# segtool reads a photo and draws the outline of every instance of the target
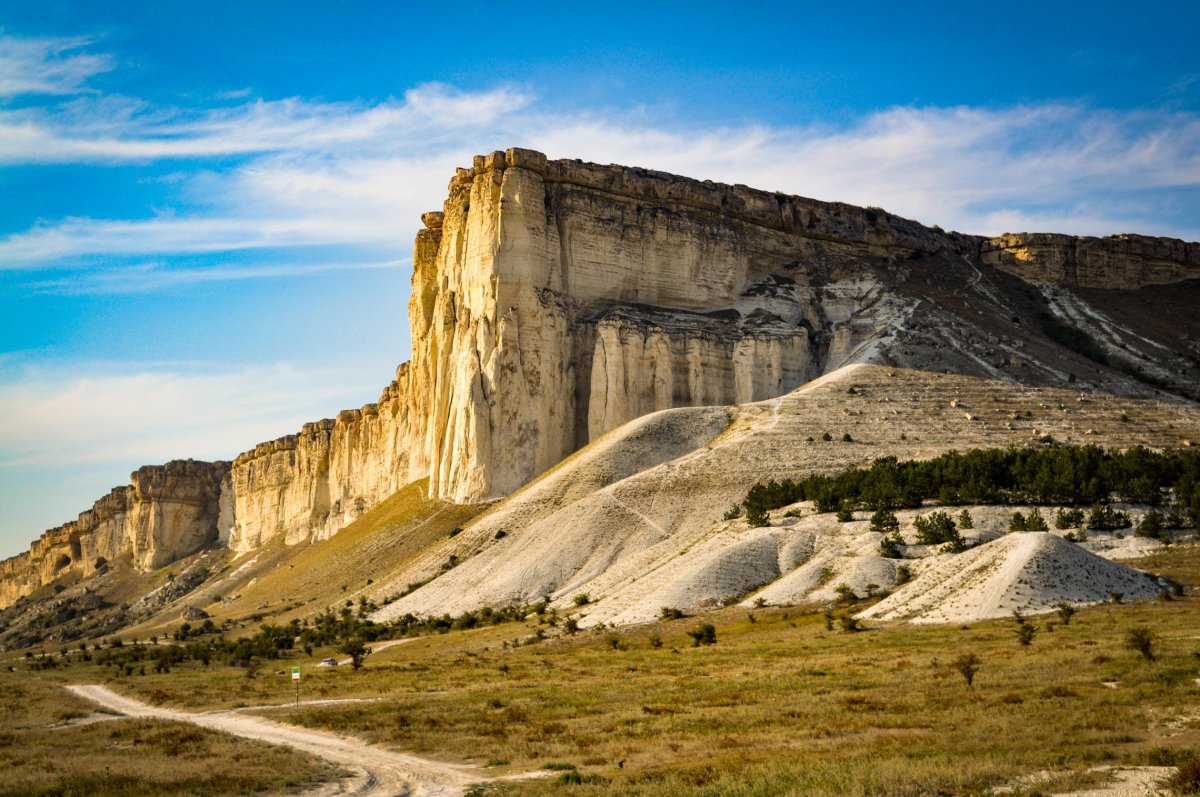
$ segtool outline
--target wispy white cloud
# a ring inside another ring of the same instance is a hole
[[[381,387],[362,374],[350,379],[345,372],[279,364],[218,369],[182,364],[175,367],[140,367],[117,363],[89,363],[83,375],[79,365],[33,368],[0,374],[0,469],[50,464],[118,461],[159,462],[185,455],[200,458],[231,457],[262,439],[295,432],[303,422],[313,420],[335,407],[359,405]]]
[[[33,94],[50,95],[70,95],[89,91],[85,83],[94,75],[109,71],[114,67],[114,59],[106,54],[93,54],[79,51],[95,42],[90,37],[22,38],[6,35],[0,32],[0,98]]]
[[[75,271],[66,276],[28,283],[27,287],[37,293],[63,295],[121,295],[147,293],[211,282],[217,282],[305,277],[336,272],[366,271],[384,269],[400,269],[410,262],[407,258],[381,261],[355,262],[339,262],[316,264],[238,264],[225,263],[206,267],[181,267],[165,262],[155,262],[85,271]]]
[[[471,154],[511,145],[531,146],[554,156],[641,165],[693,176],[884,208],[929,223],[986,235],[1029,227],[1088,235],[1132,231],[1200,238],[1194,214],[1169,213],[1169,191],[1200,191],[1200,120],[1193,114],[1158,111],[1115,112],[1064,103],[1001,108],[894,108],[871,114],[844,128],[750,126],[703,130],[623,112],[563,114],[537,105],[528,94],[505,88],[471,94],[431,85],[375,106],[314,104],[298,100],[248,103],[202,114],[194,119],[160,118],[145,126],[137,118],[155,114],[119,103],[85,123],[106,133],[82,144],[72,132],[71,146],[146,157],[257,152],[227,171],[188,177],[207,210],[140,220],[62,219],[0,239],[0,269],[62,267],[76,257],[159,257],[171,254],[338,245],[405,250],[420,212],[437,206],[454,166],[468,162]]]
[[[401,100],[391,99],[374,104],[313,102],[298,97],[272,101],[254,100],[234,105],[200,109],[162,109],[128,98],[84,98],[61,107],[20,109],[0,113],[0,163],[47,163],[147,161],[174,158],[196,158],[276,152],[326,152],[343,148],[402,151],[405,146],[426,148],[446,141],[449,137],[494,123],[500,115],[518,111],[532,100],[530,94],[508,86],[481,92],[461,92],[441,84],[429,84],[409,90]]]

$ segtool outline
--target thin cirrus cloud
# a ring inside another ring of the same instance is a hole
[[[318,417],[322,407],[346,405],[379,385],[351,384],[330,374],[283,364],[261,365],[232,368],[199,367],[195,364],[116,364],[90,363],[23,369],[0,378],[0,470],[68,462],[110,462],[131,457],[140,462],[161,461],[175,456],[230,457],[259,441],[265,428],[279,435],[294,432],[302,422]]]
[[[184,209],[143,219],[69,218],[42,224],[0,239],[0,261],[5,269],[71,268],[73,257],[137,256],[320,246],[405,248],[420,212],[437,205],[453,167],[468,162],[471,153],[515,144],[541,149],[554,156],[643,165],[689,175],[884,208],[926,222],[985,235],[1025,228],[1093,235],[1132,231],[1196,238],[1195,217],[1171,206],[1176,193],[1200,190],[1200,120],[1188,113],[1103,111],[1066,103],[1001,108],[894,108],[870,114],[846,128],[752,126],[702,131],[613,113],[561,114],[507,88],[473,94],[428,86],[408,93],[403,102],[366,106],[253,102],[188,121],[168,119],[148,124],[117,114],[91,124],[123,132],[82,146],[78,131],[58,136],[80,152],[136,153],[138,157],[195,157],[204,153],[242,153],[248,157],[223,173],[189,176],[205,210]]]
[[[211,282],[293,278],[340,272],[382,270],[403,268],[410,262],[406,258],[380,261],[338,262],[315,264],[224,264],[208,267],[178,267],[162,262],[154,262],[81,272],[68,277],[32,282],[27,285],[33,292],[63,295],[108,295],[141,294]]]
[[[62,37],[20,38],[0,34],[0,97],[11,97],[23,95],[66,95],[82,93],[89,90],[86,85],[90,77],[114,69],[114,60],[108,54],[95,54],[79,51],[95,42],[91,37]]]

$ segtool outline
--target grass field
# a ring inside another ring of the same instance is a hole
[[[95,713],[95,707],[43,679],[7,672],[0,677],[0,707],[3,711],[3,729],[0,734],[0,795],[59,797],[132,797],[168,795],[213,795],[294,792],[339,776],[337,769],[318,759],[291,750],[245,740],[180,723],[151,720],[117,719]]]
[[[273,709],[271,718],[356,735],[371,742],[435,757],[474,761],[498,773],[561,765],[557,778],[500,787],[512,794],[577,793],[655,795],[902,795],[983,793],[1032,773],[1052,773],[1027,794],[1086,784],[1104,777],[1088,771],[1098,765],[1171,763],[1200,745],[1200,597],[1083,608],[1065,626],[1055,615],[1032,618],[1038,630],[1030,646],[1019,645],[1012,620],[961,626],[881,625],[856,633],[827,629],[824,612],[774,607],[750,612],[740,609],[619,630],[601,629],[570,636],[532,621],[425,637],[370,656],[362,671],[305,669],[303,696],[310,698],[376,697],[369,703]],[[81,663],[32,676],[40,683],[106,680],[119,690],[154,703],[196,709],[285,703],[292,693],[284,665],[313,663],[328,651],[315,651],[312,658],[267,663],[251,677],[243,669],[185,664],[168,673],[115,677],[112,670]],[[1200,582],[1200,546],[1176,546],[1140,565],[1188,584],[1191,596]],[[1137,626],[1155,634],[1153,662],[1125,646],[1125,636]],[[688,633],[704,621],[716,625],[717,644],[694,647]],[[953,663],[968,652],[980,658],[972,689]],[[551,638],[536,640],[539,627]]]

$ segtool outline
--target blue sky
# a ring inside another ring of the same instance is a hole
[[[406,314],[412,238],[421,212],[440,207],[452,169],[477,153],[523,145],[557,156],[626,163],[827,199],[877,205],[930,224],[982,234],[1025,229],[1097,234],[1135,231],[1200,240],[1200,5],[1188,3],[854,3],[844,10],[832,4],[772,3],[544,4],[404,4],[337,2],[8,2],[0,10],[0,352],[0,553],[14,554],[47,527],[70,519],[139,465],[178,457],[227,458],[309,421],[373,400],[409,351]]]

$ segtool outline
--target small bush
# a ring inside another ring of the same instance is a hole
[[[1025,517],[1025,530],[1032,532],[1044,532],[1049,530],[1048,526],[1039,509],[1035,508]]]
[[[1057,512],[1055,518],[1055,526],[1057,530],[1075,529],[1079,528],[1083,525],[1084,519],[1084,514],[1082,510],[1077,508],[1067,509],[1060,508]]]
[[[899,532],[899,522],[894,512],[889,509],[879,508],[871,515],[869,528],[873,532],[880,533]]]
[[[740,504],[735,503],[723,514],[723,520],[728,521],[732,521],[742,516],[742,508]]]
[[[859,620],[851,614],[844,614],[838,617],[838,622],[841,628],[844,632],[857,632],[863,630]]]
[[[852,436],[848,432],[843,434],[842,439],[843,442],[853,442]]]
[[[769,515],[767,511],[756,506],[747,508],[746,517],[748,524],[752,527],[765,527],[770,525]]]
[[[1133,525],[1128,513],[1115,510],[1111,507],[1106,505],[1095,505],[1088,515],[1086,527],[1090,530],[1113,530],[1129,528]]]
[[[911,581],[912,577],[911,569],[906,565],[899,565],[896,569],[896,585],[899,586],[908,582]]]
[[[959,533],[954,520],[945,511],[938,511],[926,516],[917,516],[914,521],[918,543],[929,545],[947,543],[947,552],[960,552],[966,548],[965,542]]]
[[[1145,627],[1140,626],[1129,629],[1125,636],[1125,647],[1138,653],[1147,661],[1155,661],[1154,649],[1156,638],[1152,631]]]
[[[1027,531],[1026,519],[1022,513],[1018,511],[1014,511],[1010,517],[1009,530],[1011,532],[1022,532]]]
[[[1076,611],[1074,607],[1065,602],[1061,602],[1055,605],[1055,610],[1059,618],[1061,623],[1065,626],[1069,625],[1072,618]]]
[[[823,432],[821,439],[826,442],[832,441],[832,435],[828,432]]]
[[[1191,795],[1200,794],[1200,756],[1195,753],[1191,753],[1177,763],[1177,770],[1167,778],[1166,785],[1175,795]]]
[[[966,508],[962,509],[957,518],[957,523],[959,528],[969,530],[974,528],[973,518],[969,511]]]
[[[838,508],[836,517],[837,521],[841,523],[850,522],[854,520],[852,504],[847,501],[843,501]]]
[[[973,689],[973,680],[979,669],[980,659],[975,653],[961,655],[951,664],[964,678],[968,687]]]
[[[1136,536],[1143,537],[1162,539],[1167,536],[1165,529],[1164,516],[1157,511],[1151,510],[1145,514],[1139,523],[1136,530]]]
[[[903,540],[897,533],[881,538],[879,549],[880,555],[885,558],[894,559],[898,559],[903,558],[902,553]]]
[[[1017,611],[1013,611],[1013,616],[1016,626],[1015,631],[1019,644],[1024,647],[1030,646],[1037,632],[1037,628]]]
[[[693,646],[698,647],[702,645],[715,645],[717,640],[715,626],[711,624],[705,624],[688,632],[693,641]]]
[[[573,598],[573,602],[575,606],[584,606],[590,604],[590,597],[585,593],[575,594]]]
[[[661,607],[660,612],[660,618],[667,620],[674,620],[686,617],[685,613],[680,609],[672,607]]]

